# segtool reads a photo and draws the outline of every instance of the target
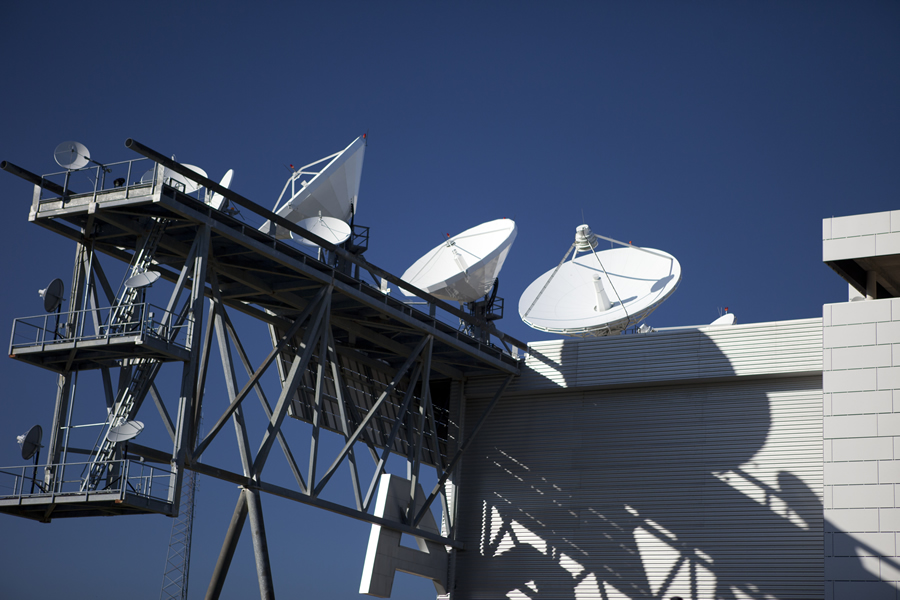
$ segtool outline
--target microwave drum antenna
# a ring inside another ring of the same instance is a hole
[[[29,460],[37,453],[41,447],[42,429],[40,425],[34,425],[27,433],[18,437],[21,445],[21,455],[24,460]]]
[[[48,313],[54,312],[60,305],[63,300],[63,292],[64,286],[62,280],[58,278],[56,278],[44,289],[38,291],[38,293],[43,300],[44,310]]]

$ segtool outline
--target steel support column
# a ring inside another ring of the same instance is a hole
[[[220,595],[237,546],[248,511],[246,497],[242,490],[240,494],[219,555],[205,598],[209,600],[218,600]]]

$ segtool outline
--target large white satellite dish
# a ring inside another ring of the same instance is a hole
[[[473,302],[490,292],[516,237],[517,229],[514,221],[507,219],[498,219],[479,225],[450,238],[419,259],[402,275],[402,279],[438,298],[462,303]],[[413,296],[410,292],[403,290],[404,295]]]
[[[331,217],[348,223],[356,210],[365,150],[365,136],[361,136],[340,152],[322,159],[293,172],[283,190],[275,209],[275,213],[294,223],[316,216]],[[278,227],[268,221],[259,229],[282,240],[290,237],[290,232]],[[279,208],[278,206],[287,193],[291,194],[290,199]],[[324,168],[318,171],[310,169],[328,160]],[[303,178],[311,176],[308,181]]]
[[[304,219],[297,223],[298,226],[336,245],[340,244],[347,240],[351,234],[350,226],[342,220],[330,217],[320,216]],[[304,237],[297,236],[292,233],[291,235],[294,240],[303,245],[309,246],[318,247],[316,243]]]
[[[673,256],[663,251],[624,244],[617,248],[595,252],[596,238],[585,225],[578,228],[576,235],[577,252],[583,253],[545,273],[526,288],[519,301],[519,314],[525,323],[538,330],[572,336],[600,336],[620,333],[630,326],[640,323],[674,292],[681,280],[681,266]]]
[[[226,200],[220,193],[213,193],[207,202],[209,205],[218,210],[223,210],[227,208]],[[222,187],[229,189],[233,179],[234,170],[230,168],[219,182]]]

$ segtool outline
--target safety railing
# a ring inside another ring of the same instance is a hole
[[[43,184],[39,185],[38,202],[56,200],[60,199],[59,188],[66,190],[69,196],[83,196],[87,194],[95,196],[99,193],[114,190],[121,190],[125,198],[151,194],[160,182],[166,183],[182,192],[206,202],[203,189],[194,185],[178,174],[160,167],[148,158],[141,158],[99,165],[95,164],[80,169],[46,174],[41,178],[50,185]]]
[[[0,468],[0,500],[83,495],[82,484],[91,463],[86,462],[46,465],[31,465]],[[118,494],[121,499],[127,494],[168,502],[174,473],[171,469],[134,460],[115,460],[109,462],[101,483],[88,494]],[[47,484],[43,475],[48,468],[54,473]]]
[[[124,305],[15,318],[10,343],[10,355],[17,349],[65,343],[104,340],[137,336],[155,338],[184,349],[188,349],[187,334],[190,318],[180,322],[175,314],[148,303],[139,303],[131,305]]]

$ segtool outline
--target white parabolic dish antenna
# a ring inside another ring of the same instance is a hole
[[[348,222],[356,210],[366,144],[365,136],[360,136],[342,151],[303,167],[293,173],[286,184],[278,203],[290,191],[290,199],[279,208],[277,203],[275,213],[294,223],[316,216],[330,217]],[[290,237],[289,232],[273,226],[268,220],[259,230],[281,239]],[[328,160],[324,168],[317,172],[310,169]],[[311,179],[307,181],[301,177],[312,175]]]
[[[519,301],[519,314],[525,323],[538,330],[580,337],[617,334],[642,321],[675,291],[681,280],[681,268],[679,262],[671,255],[662,251],[625,244],[621,247],[597,252],[582,242],[578,250],[587,252],[542,275],[526,288]],[[595,238],[587,227],[587,235],[581,239]]]
[[[350,226],[343,221],[335,218],[321,216],[304,219],[297,223],[298,226],[336,245],[341,244],[350,237],[351,231]],[[315,242],[299,236],[295,236],[292,232],[291,236],[299,243],[303,245],[316,247],[318,246]]]
[[[223,204],[227,209],[227,204],[225,204],[225,199],[220,193],[213,193],[209,198],[207,202],[209,205],[218,210],[222,210]],[[229,169],[219,182],[222,187],[229,189],[233,179],[234,173],[234,169]]]
[[[143,423],[139,421],[126,421],[119,425],[109,429],[106,438],[113,443],[123,442],[132,439],[138,435],[143,431],[144,427]]]
[[[496,219],[469,229],[443,242],[414,263],[400,278],[438,298],[463,303],[472,302],[482,297],[491,290],[518,232],[514,221],[507,219]],[[412,297],[412,293],[402,290],[405,295]]]
[[[74,141],[67,141],[59,144],[54,151],[54,159],[60,166],[68,170],[77,170],[82,168],[90,162],[90,153],[84,145]]]

